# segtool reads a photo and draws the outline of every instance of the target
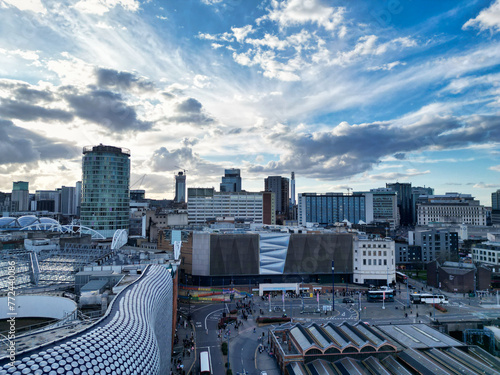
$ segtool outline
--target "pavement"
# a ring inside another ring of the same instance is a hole
[[[220,346],[223,341],[229,341],[229,363],[234,375],[260,375],[263,370],[269,375],[279,375],[280,371],[275,359],[266,351],[259,353],[258,348],[260,344],[268,345],[267,339],[268,331],[274,327],[270,325],[259,327],[254,320],[259,316],[280,316],[284,313],[294,321],[309,324],[313,322],[341,324],[346,321],[352,324],[360,320],[373,324],[385,324],[434,323],[446,321],[458,321],[476,318],[485,318],[498,316],[498,309],[488,308],[484,297],[481,306],[479,298],[464,298],[462,294],[444,293],[451,298],[449,304],[445,305],[449,312],[443,313],[428,305],[407,305],[408,299],[405,285],[396,286],[395,302],[377,303],[368,303],[365,296],[359,300],[357,296],[352,296],[353,304],[342,303],[343,294],[335,298],[335,311],[323,313],[323,306],[332,307],[331,294],[322,294],[318,305],[317,298],[285,298],[285,311],[283,311],[283,302],[280,296],[271,299],[271,307],[268,301],[256,296],[252,298],[254,314],[249,315],[247,320],[243,320],[240,312],[237,318],[244,323],[237,331],[232,323],[220,337],[217,322],[224,312],[229,313],[235,306],[235,302],[208,304],[202,303],[181,307],[180,311],[186,314],[188,310],[192,312],[193,319],[191,325],[178,327],[179,338],[191,337],[191,332],[195,336],[197,347],[193,356],[182,359],[187,373],[196,374],[199,369],[196,360],[200,350],[209,350],[213,374],[224,374],[228,360],[221,352]],[[409,282],[420,289],[430,290],[422,284],[413,280]],[[489,300],[496,303],[496,296],[490,296]],[[318,306],[322,312],[318,314]]]
[[[180,313],[179,316],[176,331],[178,342],[174,344],[173,350],[174,354],[172,357],[172,364],[171,369],[174,374],[184,374],[195,373],[194,370],[197,356],[196,343],[196,334],[193,323],[188,321],[186,316]],[[191,352],[191,346],[184,347],[184,340],[190,340],[192,336],[195,341],[194,350]],[[184,367],[180,368],[181,363]],[[188,349],[190,353],[188,356]]]

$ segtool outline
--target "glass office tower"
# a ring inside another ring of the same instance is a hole
[[[99,232],[106,237],[112,237],[116,229],[129,229],[129,210],[130,158],[130,150],[123,148],[101,145],[95,146],[87,146],[83,148],[82,176],[82,196],[80,220],[82,225],[89,227]]]

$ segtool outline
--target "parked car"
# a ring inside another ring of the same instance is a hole
[[[344,297],[346,298],[343,298],[342,302],[345,303],[354,303],[353,299],[352,299],[348,297]]]
[[[414,289],[416,288],[412,285],[408,284],[408,288],[410,289]]]

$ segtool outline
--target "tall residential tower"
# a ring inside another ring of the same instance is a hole
[[[82,181],[81,224],[97,231],[106,237],[112,237],[116,229],[129,229],[129,195],[130,173],[130,153],[128,149],[104,145],[84,147],[82,168],[83,176]]]

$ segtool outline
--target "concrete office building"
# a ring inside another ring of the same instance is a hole
[[[389,238],[368,238],[360,236],[356,236],[353,245],[354,258],[353,269],[353,282],[357,284],[376,285],[387,285],[392,284],[395,279],[395,242]]]
[[[435,260],[439,260],[441,261],[455,259],[458,255],[458,233],[452,231],[448,228],[427,228],[417,227],[415,231],[408,231],[408,242],[409,246],[419,246],[421,249],[421,260],[426,263]]]
[[[129,195],[130,173],[130,153],[128,149],[104,145],[88,146],[83,148],[82,185],[81,224],[97,231],[106,237],[112,237],[116,229],[129,229]]]
[[[242,191],[242,182],[240,174],[240,169],[230,168],[232,169],[225,169],[225,174],[222,178],[222,182],[220,184],[220,192],[238,192]]]
[[[63,186],[60,191],[61,205],[61,214],[64,216],[75,216],[77,208],[76,195],[76,187],[69,187]]]
[[[267,224],[272,224],[272,222],[265,222],[264,213],[265,209],[264,204],[273,200],[263,199],[267,192],[217,192],[212,188],[188,188],[188,220],[190,224],[201,224],[210,221],[214,221],[218,217],[232,217],[237,221],[239,220],[249,222]]]
[[[500,267],[500,233],[487,233],[488,241],[483,243],[473,245],[471,249],[473,263],[479,263],[494,266]]]
[[[29,210],[29,182],[19,181],[13,183],[13,187],[11,197],[11,212],[21,212]]]
[[[304,226],[308,223],[317,223],[326,226],[341,222],[347,220],[352,223],[357,224],[360,220],[366,223],[365,202],[365,197],[362,193],[358,193],[351,195],[345,195],[342,193],[328,193],[324,194],[310,193],[303,193],[298,195],[298,220],[299,224]]]
[[[175,177],[175,197],[174,199],[175,203],[185,203],[186,199],[186,175],[182,172],[178,172],[178,173]]]
[[[419,202],[419,197],[425,195],[434,195],[434,189],[429,187],[413,187],[411,188],[412,194],[412,202],[411,200],[412,208],[412,222],[415,223],[417,222],[417,205]]]
[[[42,211],[47,211],[57,213],[61,213],[61,192],[60,188],[55,190],[36,190],[35,195],[35,210]]]
[[[288,218],[290,201],[289,185],[290,185],[289,179],[279,176],[270,176],[265,179],[265,186],[263,190],[273,192],[275,196],[276,208],[276,215],[282,216],[286,219]]]
[[[372,189],[368,192],[356,192],[353,194],[362,194],[365,196],[366,218],[366,224],[382,224],[387,223],[392,231],[398,227],[400,223],[399,218],[399,212],[397,202],[397,193],[390,189],[386,188],[380,188],[376,189]]]
[[[423,268],[422,259],[422,250],[420,246],[413,245],[409,245],[408,242],[396,242],[395,247],[396,263],[398,266],[403,265],[406,267],[411,268],[415,267],[419,268]]]
[[[447,193],[444,195],[438,195],[420,196],[417,206],[417,225],[426,225],[434,223],[445,224],[467,224],[481,226],[486,226],[487,213],[485,207],[479,204],[479,201],[474,199],[470,194]]]

